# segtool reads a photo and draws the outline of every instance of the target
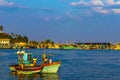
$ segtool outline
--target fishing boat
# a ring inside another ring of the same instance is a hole
[[[31,53],[27,53],[24,51],[19,51],[17,52],[18,56],[18,64],[13,64],[9,66],[9,67],[12,72],[16,72],[18,74],[30,74],[39,73],[41,70],[43,66],[42,65],[40,66],[41,65],[36,65],[37,61],[37,58],[33,58]]]
[[[42,68],[40,67],[34,67],[32,68],[31,66],[30,68],[26,68],[18,70],[17,69],[17,74],[31,74],[40,73],[40,72]]]
[[[57,73],[57,71],[58,71],[61,64],[61,61],[56,62],[52,62],[52,59],[48,59],[46,55],[47,54],[42,54],[42,63],[39,65],[35,64],[37,63],[37,58],[33,58],[32,54],[31,53],[27,53],[24,51],[19,51],[17,52],[18,56],[18,64],[13,64],[9,66],[11,72],[16,72],[18,74],[27,74],[42,73]]]
[[[61,61],[56,62],[52,62],[52,59],[50,59],[48,60],[46,56],[46,54],[42,54],[43,63],[43,67],[41,71],[41,73],[57,73],[58,70],[61,64]],[[47,63],[47,61],[48,61],[48,62]]]
[[[44,64],[44,66],[41,71],[41,73],[57,73],[58,70],[61,64],[61,62],[54,62],[50,64]]]

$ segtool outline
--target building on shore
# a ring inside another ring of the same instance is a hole
[[[88,50],[100,50],[98,49],[103,50],[109,50],[111,47],[111,43],[107,42],[109,43],[100,43],[96,42],[98,43],[76,43],[77,47],[76,46],[77,49]]]
[[[120,50],[120,43],[113,44],[114,48],[113,46],[113,50]]]
[[[1,32],[0,35],[0,48],[10,48],[10,38],[8,34],[6,33]]]
[[[15,42],[13,46],[14,50],[16,48],[26,48],[26,44],[27,46],[26,42],[17,42],[16,43]]]

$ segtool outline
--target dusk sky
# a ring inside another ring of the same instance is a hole
[[[3,25],[4,29],[4,32],[10,33],[12,32],[18,34],[25,35],[31,40],[41,41],[43,40],[50,39],[56,42],[67,42],[65,41],[74,42],[120,42],[120,0],[0,0],[0,25]]]

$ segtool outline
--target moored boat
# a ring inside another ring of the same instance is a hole
[[[42,54],[42,60],[43,60],[41,64],[42,65],[38,65],[36,64],[37,62],[37,58],[33,58],[31,53],[27,53],[24,51],[19,51],[17,52],[18,56],[18,64],[14,64],[9,66],[11,72],[16,72],[18,74],[27,74],[42,73],[57,73],[58,70],[61,64],[60,60],[59,62],[52,62],[52,59],[48,59],[46,56],[46,54]]]
[[[58,70],[61,64],[61,62],[53,62],[50,64],[44,64],[44,66],[41,71],[41,73],[57,73]]]
[[[26,68],[21,70],[17,70],[17,74],[29,74],[40,73],[41,69],[41,67],[34,67],[32,68]]]
[[[41,73],[57,73],[57,71],[58,71],[61,64],[61,61],[53,62],[51,58],[48,59],[46,55],[47,54],[42,54],[42,62],[43,60],[42,64],[43,62],[43,67],[41,71]]]

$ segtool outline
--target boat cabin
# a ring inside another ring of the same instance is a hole
[[[26,51],[19,51],[18,53],[17,51],[19,62],[19,64],[24,64],[24,66],[31,66],[36,65],[36,63],[37,59],[35,57],[34,59],[31,53],[24,52]]]

